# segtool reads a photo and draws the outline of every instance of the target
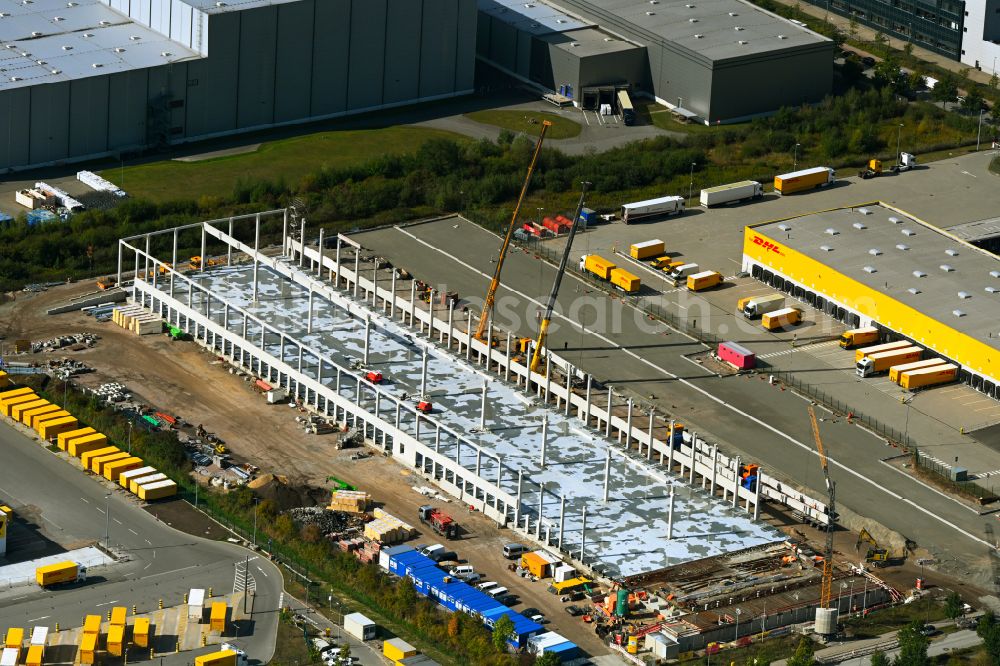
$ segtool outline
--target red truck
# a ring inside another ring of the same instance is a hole
[[[435,507],[428,505],[420,506],[417,512],[422,523],[428,524],[435,532],[448,539],[454,539],[457,535],[458,525],[452,518]]]

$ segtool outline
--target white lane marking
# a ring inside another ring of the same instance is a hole
[[[178,573],[187,570],[199,567],[203,565],[190,565],[190,566],[166,572],[162,572],[148,576],[143,580],[147,580],[154,577]]]
[[[100,508],[96,508],[100,513],[105,514],[105,512],[104,510]]]
[[[144,571],[153,565],[152,564],[150,561],[143,569],[143,571]]]
[[[138,536],[138,533],[133,530],[134,529],[128,528],[128,531],[137,536]]]
[[[112,601],[106,602],[94,605],[97,607],[99,607],[113,604],[118,602],[118,600],[114,600]]]
[[[50,617],[51,616],[43,616],[41,617],[28,620],[28,622],[34,622],[46,619]]]
[[[152,542],[147,539],[145,539],[145,542],[149,545],[153,545],[150,543]]]
[[[122,525],[122,522],[119,520],[115,518],[111,519],[118,524],[121,525]]]
[[[90,504],[90,503],[87,499],[83,498],[80,498],[82,501],[88,504]]]
[[[655,364],[628,349],[623,348],[613,340],[593,331],[587,332],[645,365],[668,376],[691,389],[700,393],[710,400],[747,419],[809,453],[818,457],[818,452],[813,448],[799,441],[775,427],[728,403],[686,380]],[[827,455],[829,463],[849,474],[898,500],[902,500],[916,507],[964,535],[991,548],[995,546],[971,534],[965,530],[944,519],[933,514],[900,495],[886,488],[878,482],[863,475]],[[430,244],[404,229],[396,227],[398,231],[410,237],[419,243],[448,257],[455,262],[487,279],[489,276],[447,252]],[[511,287],[504,286],[505,289],[542,308],[542,303]],[[573,322],[556,311],[553,315],[572,324]]]
[[[268,577],[268,575],[263,570],[260,566],[255,567],[257,568],[260,573],[266,577]]]
[[[974,175],[967,171],[964,170],[959,173],[970,176],[974,178],[976,178],[978,177]]]
[[[930,485],[918,479],[911,477],[903,471],[892,465],[884,460],[879,461],[884,465],[892,469],[898,473],[918,483],[936,494],[957,504],[962,508],[978,515],[980,513],[971,507],[964,504],[960,501],[942,492]]]

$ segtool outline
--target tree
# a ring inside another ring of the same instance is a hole
[[[953,620],[963,615],[963,602],[960,595],[956,592],[953,591],[946,599],[945,604],[945,612],[947,617]]]
[[[514,633],[514,624],[508,615],[502,615],[495,623],[493,629],[492,641],[497,650],[506,651],[507,641]]]
[[[880,86],[888,86],[897,92],[904,92],[906,78],[896,60],[890,57],[876,63],[873,69],[873,79],[876,85]]]
[[[957,95],[957,85],[953,76],[950,73],[943,76],[935,85],[931,91],[931,98],[935,101],[941,102],[943,109],[946,102],[954,102]]]
[[[997,89],[1000,84],[1000,78],[995,71],[991,77],[989,82],[989,86],[994,89]]]
[[[787,666],[812,666],[816,663],[814,657],[814,651],[812,643],[808,637],[803,636],[800,640],[793,656],[787,660]]]
[[[922,621],[915,620],[898,632],[898,638],[900,653],[895,663],[901,666],[926,666],[930,663],[927,654],[929,639],[921,633],[923,626]]]
[[[535,663],[534,661],[535,666],[558,666],[562,663],[561,660],[557,654],[552,652],[546,652],[536,658]]]
[[[345,643],[340,646],[339,653],[340,657],[345,660],[351,656],[351,649],[349,644]]]
[[[460,628],[459,623],[459,619],[457,614],[452,614],[448,621],[447,630],[449,637],[456,638],[459,634]]]
[[[891,666],[892,662],[886,654],[882,652],[877,650],[871,656],[871,666]]]
[[[977,113],[985,108],[986,104],[983,96],[976,88],[972,88],[967,93],[962,103],[962,109],[972,113]]]

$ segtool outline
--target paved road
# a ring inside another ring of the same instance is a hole
[[[812,442],[805,402],[793,393],[770,387],[759,378],[718,378],[684,356],[706,348],[695,340],[657,324],[571,275],[563,283],[549,345],[565,357],[601,380],[650,399],[658,408],[683,420],[689,427],[751,457],[781,475],[809,487],[820,496],[826,491]],[[879,463],[886,450],[882,442],[865,431],[842,422],[826,421],[821,428],[834,453],[832,465],[841,503],[906,535],[944,559],[952,558],[952,569],[965,576],[985,572],[984,558],[990,545],[982,537],[986,519]],[[497,237],[470,223],[450,220],[403,228],[384,229],[359,235],[358,241],[423,279],[473,298],[485,292],[498,244]],[[535,315],[554,278],[554,268],[516,249],[507,260],[496,307],[497,324],[520,335],[535,335]]]
[[[91,570],[87,583],[53,590],[42,590],[32,585],[16,587],[0,592],[0,627],[40,624],[52,627],[58,622],[62,628],[80,625],[85,614],[105,613],[111,605],[137,606],[140,613],[156,609],[161,598],[167,606],[179,604],[188,589],[213,587],[220,594],[233,592],[236,562],[243,562],[249,551],[230,543],[211,541],[184,534],[162,523],[141,508],[120,489],[107,493],[107,486],[6,424],[0,424],[0,499],[12,507],[17,514],[33,516],[43,536],[59,544],[73,548],[102,542],[109,523],[111,548],[127,558],[125,562]],[[257,557],[249,564],[257,590],[252,636],[238,641],[252,659],[267,662],[273,653],[279,603],[283,585],[280,571],[266,559]],[[191,654],[181,653],[174,658],[189,663]]]
[[[952,651],[973,647],[982,643],[982,639],[973,630],[961,630],[939,638],[933,639],[928,649],[928,657],[934,657],[948,653]],[[844,666],[871,666],[871,656],[864,656],[838,661],[823,661],[828,664],[840,664]],[[885,652],[891,660],[899,655],[899,649]]]

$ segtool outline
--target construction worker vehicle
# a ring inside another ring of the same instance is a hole
[[[859,551],[863,542],[867,542],[869,545],[866,552],[865,561],[878,567],[884,566],[888,560],[888,550],[883,548],[878,548],[879,544],[869,532],[864,528],[860,531],[855,550]]]
[[[98,279],[96,283],[99,289],[103,290],[107,290],[115,287],[117,283],[116,277],[110,276],[106,276]]]
[[[883,171],[883,165],[880,159],[870,159],[866,167],[858,172],[858,176],[863,179],[870,179],[882,175]]]
[[[457,535],[458,526],[454,519],[431,505],[424,505],[419,507],[418,511],[418,515],[422,523],[429,525],[435,532],[448,539],[454,539]]]

